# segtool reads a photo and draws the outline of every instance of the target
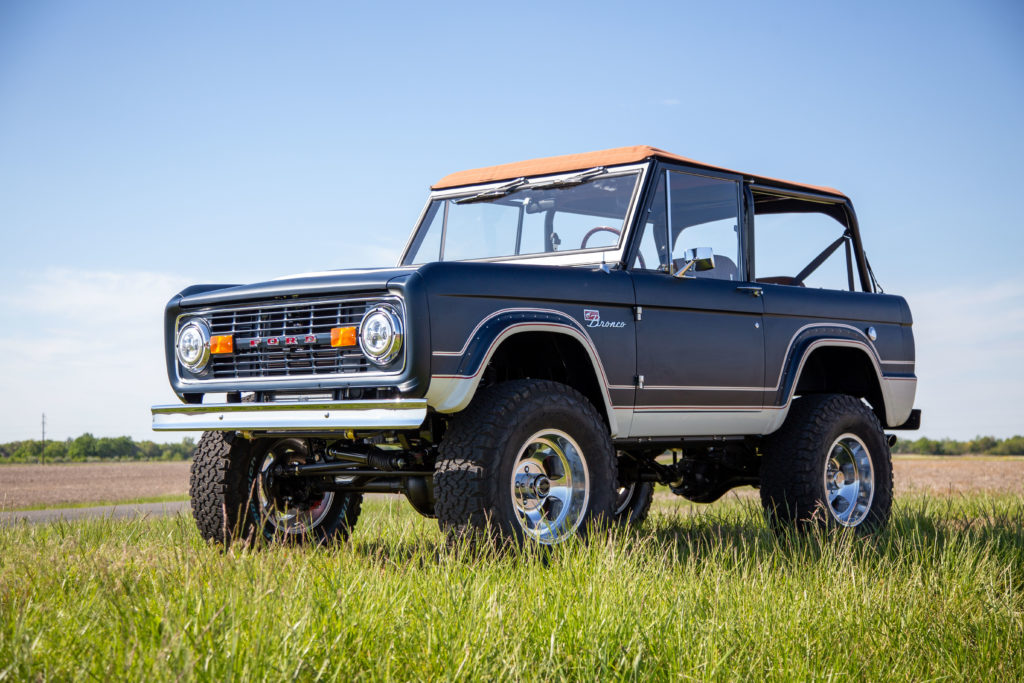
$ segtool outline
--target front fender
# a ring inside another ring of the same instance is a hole
[[[469,404],[476,392],[484,370],[503,341],[516,334],[526,332],[545,332],[568,336],[579,342],[586,352],[599,384],[612,436],[618,431],[609,390],[609,381],[596,346],[585,328],[567,313],[553,309],[525,308],[506,308],[492,313],[481,320],[471,332],[461,348],[433,351],[430,383],[426,396],[428,405],[438,412],[453,413],[462,410]]]

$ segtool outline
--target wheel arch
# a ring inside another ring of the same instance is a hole
[[[547,379],[565,384],[577,390],[589,400],[608,423],[611,410],[595,363],[599,361],[588,354],[586,345],[581,339],[565,331],[539,330],[521,330],[505,338],[494,350],[484,377],[497,382],[518,379]]]
[[[865,340],[826,337],[809,340],[789,360],[789,372],[785,373],[786,380],[780,383],[779,389],[784,402],[775,426],[776,430],[785,418],[794,397],[798,395],[832,393],[847,394],[866,400],[884,427],[902,424],[907,419],[913,403],[913,390],[917,382],[911,377],[887,377],[882,370],[882,362],[873,346]]]
[[[486,344],[468,344],[463,350],[457,374],[432,375],[427,394],[427,404],[442,414],[462,411],[470,402],[482,383],[530,378],[557,381],[572,387],[588,398],[605,421],[612,436],[617,435],[618,427],[608,388],[608,381],[597,350],[589,336],[567,317],[557,320],[546,314],[543,319],[511,320],[486,336],[491,340]]]
[[[885,423],[885,400],[883,395],[880,368],[868,351],[862,347],[841,343],[832,343],[839,340],[826,340],[811,347],[801,358],[790,396],[812,394],[845,394],[866,400],[880,420]]]

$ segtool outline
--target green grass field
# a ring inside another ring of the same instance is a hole
[[[536,549],[502,554],[445,549],[435,522],[417,517],[402,500],[368,503],[350,544],[330,549],[276,547],[225,552],[203,544],[188,517],[126,522],[94,521],[0,528],[0,680],[70,679],[199,680],[295,679],[384,680],[680,680],[790,679],[795,680],[1022,680],[1024,667],[1024,503],[1017,495],[900,499],[890,530],[869,540],[843,534],[774,538],[753,502],[733,500],[702,507],[660,503],[645,527],[546,553]]]

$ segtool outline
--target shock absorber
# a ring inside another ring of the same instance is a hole
[[[372,467],[385,471],[394,471],[404,469],[407,465],[407,459],[402,455],[395,455],[384,453],[370,452],[367,458],[367,464]]]
[[[408,464],[407,458],[402,454],[393,454],[384,452],[356,453],[331,448],[328,453],[335,459],[364,465],[378,470],[391,472],[405,469]]]

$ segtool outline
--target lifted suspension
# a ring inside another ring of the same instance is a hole
[[[410,460],[405,453],[392,453],[375,450],[363,453],[331,448],[325,452],[334,460],[306,463],[284,463],[276,465],[272,470],[272,476],[282,478],[308,478],[317,489],[325,491],[373,493],[395,493],[404,494],[416,510],[428,516],[433,516],[433,469],[407,469]]]
[[[364,453],[350,452],[332,448],[326,452],[336,460],[322,462],[306,463],[291,463],[278,465],[274,470],[276,476],[318,477],[337,476],[356,476],[373,477],[390,475],[396,477],[433,476],[433,470],[415,470],[405,469],[408,465],[408,460],[404,454],[396,454],[376,452]],[[359,469],[360,464],[366,469]]]
[[[695,502],[714,502],[730,489],[745,485],[759,486],[760,459],[754,446],[740,442],[725,444],[718,442],[701,443],[682,449],[671,449],[672,464],[658,462],[657,458],[666,451],[623,451],[635,463],[635,471],[631,473],[634,480],[660,483],[668,486],[672,492]]]

